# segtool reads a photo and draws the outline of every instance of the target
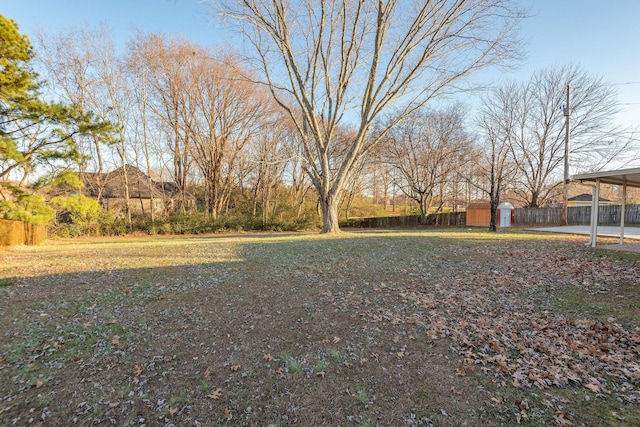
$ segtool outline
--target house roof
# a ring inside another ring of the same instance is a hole
[[[570,198],[569,197],[568,201],[583,202],[592,202],[592,194],[586,193],[584,193]],[[611,202],[611,200],[601,197],[599,197],[599,201],[602,202]]]
[[[130,198],[135,198],[150,199],[152,195],[155,198],[162,198],[164,195],[175,196],[177,192],[175,187],[172,183],[164,182],[149,181],[149,177],[135,166],[129,165],[125,165],[112,171],[107,173],[100,174],[96,173],[83,173],[83,181],[87,192],[93,197],[97,196],[99,177],[103,186],[102,193],[102,197],[111,198],[123,198],[125,185],[123,170],[126,171]],[[190,199],[195,197],[187,192],[185,196]]]
[[[598,179],[600,183],[618,185],[626,185],[630,187],[636,187],[640,188],[640,168],[632,168],[630,169],[625,169],[587,173],[573,175],[572,179],[578,181],[596,182]]]

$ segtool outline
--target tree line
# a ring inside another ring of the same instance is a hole
[[[355,203],[364,199],[385,206],[401,196],[414,202],[426,222],[429,213],[466,204],[472,199],[487,198],[496,206],[505,194],[526,207],[542,206],[559,195],[564,154],[564,88],[569,81],[573,87],[571,107],[572,163],[583,169],[600,167],[630,151],[629,129],[616,128],[612,119],[618,107],[612,85],[573,64],[537,71],[525,82],[506,82],[483,96],[478,110],[472,117],[466,104],[435,102],[452,93],[469,89],[468,78],[485,67],[513,64],[521,53],[516,24],[527,15],[509,1],[456,0],[407,9],[403,1],[358,2],[318,0],[293,11],[288,3],[277,1],[221,1],[218,11],[237,23],[253,50],[250,64],[230,48],[208,48],[188,40],[162,34],[133,33],[124,52],[118,50],[107,27],[73,29],[57,34],[38,34],[33,48],[14,22],[2,16],[2,51],[16,53],[1,57],[0,185],[14,193],[0,205],[5,216],[28,213],[36,193],[23,190],[27,184],[43,188],[80,185],[72,176],[93,173],[100,189],[103,173],[121,167],[124,185],[124,221],[133,222],[126,165],[135,165],[153,181],[169,181],[183,198],[176,209],[186,212],[185,194],[197,194],[203,216],[214,221],[229,215],[247,215],[263,226],[280,217],[310,225],[319,214],[325,232],[337,232],[340,215],[350,216]],[[157,213],[152,209],[146,213],[154,223]]]

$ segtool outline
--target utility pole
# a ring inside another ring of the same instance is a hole
[[[570,84],[567,84],[566,91],[566,104],[563,110],[565,118],[565,139],[564,162],[564,173],[563,194],[563,198],[561,216],[561,225],[565,226],[568,225],[567,213],[569,178],[569,148],[570,126]]]

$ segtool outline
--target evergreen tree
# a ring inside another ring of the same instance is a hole
[[[90,113],[81,114],[76,106],[45,100],[41,91],[44,85],[39,79],[31,64],[35,54],[27,36],[20,33],[17,24],[12,20],[0,15],[0,185],[8,187],[8,178],[19,179],[22,185],[32,174],[38,172],[39,167],[46,165],[60,170],[70,166],[81,159],[74,140],[77,136],[94,134],[108,142],[113,136],[113,126]]]

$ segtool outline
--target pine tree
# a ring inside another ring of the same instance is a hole
[[[100,119],[92,113],[81,114],[75,106],[44,100],[41,91],[44,85],[31,65],[35,55],[30,41],[26,35],[21,34],[15,21],[0,15],[0,185],[7,186],[6,180],[21,176],[21,182],[25,182],[29,176],[37,171],[38,166],[45,164],[64,169],[81,159],[74,140],[77,135],[97,134],[108,142],[112,137],[113,125]]]

